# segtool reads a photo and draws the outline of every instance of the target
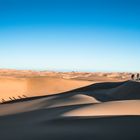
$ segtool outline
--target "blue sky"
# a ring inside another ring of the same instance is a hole
[[[46,70],[81,71],[139,71],[140,67],[139,62],[140,58],[139,54],[140,50],[140,0],[0,0],[0,68],[6,68]]]

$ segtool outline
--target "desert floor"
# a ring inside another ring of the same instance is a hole
[[[80,73],[80,77],[72,78],[68,75],[65,74],[65,78],[53,76],[35,76],[31,77],[21,76],[16,76],[12,77],[3,75],[0,79],[0,93],[1,97],[0,112],[0,140],[59,140],[73,140],[71,139],[78,140],[76,139],[85,140],[107,140],[105,139],[114,140],[139,140],[140,138],[140,83],[136,81],[127,80],[128,76],[126,78],[116,78],[116,75],[110,79],[104,77],[105,75],[97,76],[96,78],[90,76],[90,80]],[[103,76],[102,80],[100,79]]]

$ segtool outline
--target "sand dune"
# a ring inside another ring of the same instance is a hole
[[[89,85],[93,82],[86,81],[70,80],[63,79],[61,78],[56,78],[44,77],[40,78],[40,77],[38,78],[28,78],[27,81],[27,91],[29,96],[44,95],[59,93],[67,91],[81,87],[88,85]]]
[[[74,91],[79,92],[84,92],[84,94],[91,96],[95,98],[100,101],[104,102],[118,100],[125,100],[140,99],[140,93],[139,95],[140,88],[140,84],[139,82],[131,81],[127,81],[123,82],[113,82],[103,83],[99,83],[87,86],[88,87],[80,88],[73,91],[76,92]]]
[[[77,95],[67,95],[59,96],[45,97],[40,99],[32,100],[21,102],[20,101],[16,103],[4,104],[0,105],[0,116],[9,115],[20,113],[32,111],[41,109],[50,108],[62,107],[65,106],[78,105],[93,104],[98,103],[100,102],[91,97],[86,95],[79,94]]]
[[[112,94],[110,95],[116,99],[140,99],[140,83],[138,82],[133,81],[130,81],[126,82],[118,87],[113,89],[109,91],[109,94]]]
[[[48,79],[43,79],[43,84],[41,79],[37,79],[37,81],[32,78],[27,82],[28,88],[31,97],[24,99],[20,99],[8,102],[0,105],[0,136],[2,140],[29,140],[33,139],[36,140],[40,139],[43,140],[54,140],[59,139],[63,140],[68,139],[68,140],[75,139],[88,140],[92,139],[99,140],[105,139],[114,140],[120,139],[121,140],[128,139],[126,140],[140,139],[140,133],[139,135],[140,125],[140,83],[132,81],[118,82],[108,82],[92,84],[86,81],[81,83],[81,81],[75,80],[71,80],[52,78],[48,81]],[[32,95],[45,93],[48,86],[48,90],[46,92],[51,93],[49,94],[42,96],[32,97]],[[64,93],[52,94],[56,91],[61,91]],[[79,89],[73,89],[77,87]]]
[[[67,91],[81,87],[89,85],[93,83],[105,82],[110,81],[122,81],[126,80],[130,78],[130,73],[104,73],[96,72],[92,73],[84,72],[61,72],[41,71],[21,70],[20,70],[0,69],[0,102],[3,102],[9,100],[13,100],[21,98],[24,98],[23,94],[24,95],[28,97],[44,95],[48,95]],[[106,86],[108,85],[103,85]]]
[[[81,107],[80,109],[76,109],[71,111],[64,114],[64,116],[88,116],[86,117],[91,116],[113,116],[130,115],[140,115],[140,108],[137,107],[140,106],[140,99],[139,101],[137,100],[130,100],[132,101],[128,100],[130,101],[116,101],[103,103],[97,104],[89,105],[85,107]]]
[[[19,96],[23,98],[24,98],[23,95],[27,96],[28,97],[44,95],[48,95],[52,94],[59,93],[66,91],[67,91],[91,84],[93,82],[86,81],[68,80],[60,78],[43,77],[27,78],[16,78],[12,77],[8,78],[5,77],[1,78],[0,79],[0,94],[1,102],[3,98],[5,101],[10,100],[11,97],[14,101],[14,98],[19,99]]]

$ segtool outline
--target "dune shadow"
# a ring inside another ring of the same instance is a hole
[[[8,140],[6,139],[10,137],[6,134],[7,132],[10,136],[11,140],[14,140],[21,137],[21,138],[29,140],[33,139],[36,140],[40,139],[43,140],[55,140],[59,139],[64,140],[73,140],[71,139],[78,140],[76,139],[85,140],[93,140],[91,139],[98,140],[108,139],[111,140],[139,140],[140,138],[140,132],[139,134],[140,126],[140,116],[118,116],[86,117],[63,117],[59,114],[61,114],[69,110],[78,108],[84,106],[83,104],[82,106],[64,107],[59,108],[54,108],[51,110],[42,110],[25,113],[23,113],[19,115],[10,116],[9,118],[6,117],[0,118],[0,123],[1,123],[0,127],[1,131],[0,133],[3,140]],[[52,115],[57,115],[61,117],[53,117],[51,118]],[[13,129],[12,125],[15,128],[19,128],[17,129]],[[47,115],[50,113],[50,116]],[[21,127],[18,126],[23,126]]]
[[[134,140],[132,139],[139,140],[140,138],[140,132],[139,134],[140,126],[140,116],[108,116],[104,117],[67,117],[61,118],[47,122],[51,129],[55,128],[58,132],[61,137],[62,140],[66,139],[67,137],[67,140],[71,140],[71,134],[73,135],[73,139],[77,139],[84,140],[88,139],[101,140],[105,139],[114,140],[126,140],[124,139],[130,140]],[[49,138],[54,139],[56,138],[52,136]]]

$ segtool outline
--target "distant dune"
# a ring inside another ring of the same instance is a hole
[[[22,70],[6,69],[0,69],[0,77],[21,77],[19,78],[36,77],[45,76],[58,78],[69,79],[74,79],[94,81],[102,81],[106,80],[108,81],[117,80],[115,81],[120,80],[126,80],[130,79],[130,77],[131,73],[121,72],[111,72],[113,73],[109,72],[108,73],[102,72],[78,72],[74,71],[70,72],[63,72],[47,71],[38,71],[26,70]]]

